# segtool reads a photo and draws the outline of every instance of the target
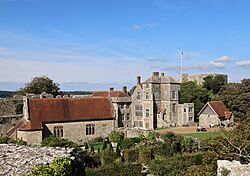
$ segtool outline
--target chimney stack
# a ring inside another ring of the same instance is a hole
[[[127,94],[127,86],[123,86],[122,88],[122,92],[126,94]]]
[[[114,91],[114,88],[112,87],[110,87],[110,91]]]
[[[141,76],[137,76],[137,84],[141,84]]]
[[[159,76],[159,72],[153,72],[152,76],[157,76],[158,77]]]
[[[161,76],[162,77],[164,77],[164,73],[162,71]]]

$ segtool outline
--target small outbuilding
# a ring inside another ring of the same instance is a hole
[[[199,118],[199,126],[202,127],[206,127],[223,126],[227,126],[232,124],[233,122],[233,114],[226,108],[225,104],[221,101],[210,101],[208,102],[207,102],[198,114]]]

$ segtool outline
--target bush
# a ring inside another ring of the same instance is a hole
[[[115,142],[119,143],[124,139],[124,135],[117,131],[113,131],[109,134],[109,138],[111,142]]]
[[[73,164],[71,159],[66,157],[61,157],[53,160],[50,164],[51,165],[39,165],[33,168],[31,176],[71,176],[75,175],[80,176],[84,176],[85,174],[84,170],[80,171],[82,172],[77,172],[74,168]]]
[[[124,154],[123,154],[125,162],[129,163],[134,162],[136,162],[138,160],[139,156],[139,149],[137,148],[132,148],[130,149],[126,149],[124,150]]]
[[[133,138],[126,138],[122,140],[120,144],[122,150],[123,149],[128,149],[135,146],[135,145],[139,143],[144,139],[142,138],[137,137]]]
[[[19,139],[15,140],[9,137],[5,136],[1,136],[0,139],[0,144],[12,144],[23,145],[27,145],[27,142],[23,141],[21,140],[23,139]]]
[[[152,159],[154,159],[153,151],[151,147],[141,147],[139,151],[139,162],[144,164],[148,164]]]
[[[157,140],[156,139],[156,137],[155,136],[151,131],[146,138],[146,140],[151,141]]]
[[[60,138],[58,138],[54,136],[49,136],[51,137],[48,137],[43,140],[42,139],[42,144],[41,144],[42,146],[53,147],[60,147],[71,148],[75,148],[80,149],[80,147],[75,143],[66,139]]]
[[[86,171],[86,175],[89,176],[103,176],[101,175],[110,176],[141,176],[145,175],[141,173],[142,169],[142,165],[140,164],[134,164],[114,163],[115,164],[107,165],[106,166],[96,169],[87,169]]]
[[[102,151],[101,156],[101,160],[102,166],[113,163],[114,162],[116,158],[116,154],[113,150],[107,149],[106,149]]]

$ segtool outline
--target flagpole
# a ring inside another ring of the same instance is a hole
[[[182,76],[183,72],[183,50],[181,53],[181,74],[180,72],[181,81],[182,83],[182,78],[183,74]]]

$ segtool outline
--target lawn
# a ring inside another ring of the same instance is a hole
[[[212,137],[220,136],[224,136],[224,133],[222,132],[195,132],[197,133],[182,134],[179,135],[184,136],[188,136],[197,138],[201,140],[206,139]]]

